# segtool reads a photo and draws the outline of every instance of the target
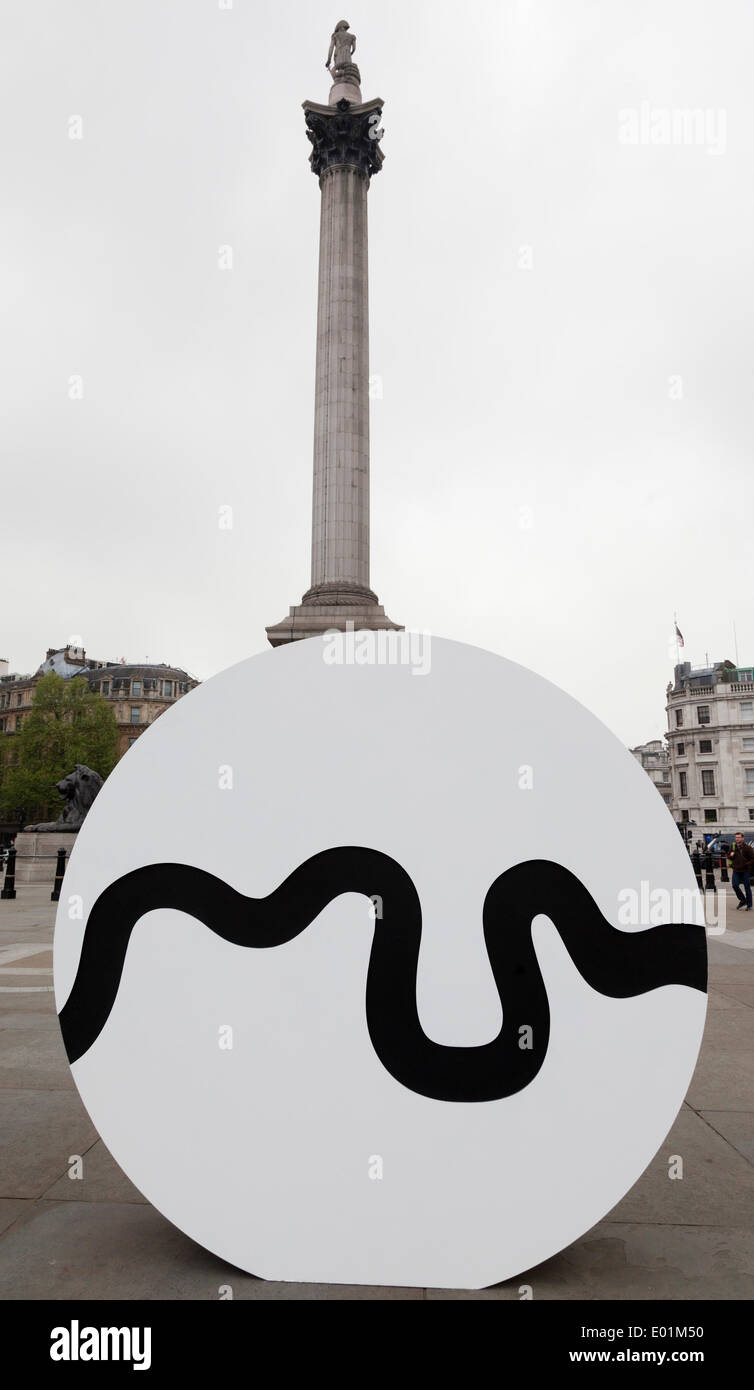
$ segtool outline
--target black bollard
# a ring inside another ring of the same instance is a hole
[[[721,850],[720,861],[720,866],[721,872],[720,877],[721,883],[729,883],[729,879],[727,855],[726,847],[724,845]]]
[[[16,851],[15,847],[9,848],[4,885],[0,894],[0,898],[5,899],[16,899],[15,880],[15,871]]]
[[[64,847],[57,850],[57,858],[54,887],[51,896],[51,901],[59,902],[61,888],[65,869],[66,851]]]
[[[714,891],[716,887],[714,877],[713,858],[711,852],[708,850],[704,858],[705,878],[704,891]]]
[[[695,875],[697,886],[699,890],[703,890],[703,885],[701,871],[702,866],[700,854],[697,848],[691,855],[691,859]]]

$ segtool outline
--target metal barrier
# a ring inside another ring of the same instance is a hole
[[[55,867],[54,886],[51,895],[51,901],[59,901],[66,861],[68,854],[65,848],[58,849],[54,854],[46,855],[19,855],[12,845],[8,850],[5,868],[5,876],[3,888],[0,892],[0,899],[13,899],[17,898],[16,879],[16,866],[22,862],[40,863],[46,860],[55,860]],[[32,886],[24,885],[22,881],[20,886]]]
[[[15,877],[16,850],[12,846],[8,852],[8,857],[6,863],[6,869],[4,886],[0,895],[2,899],[16,899]]]
[[[54,887],[51,896],[51,901],[59,902],[61,888],[65,871],[66,851],[64,847],[57,850],[57,858]]]
[[[721,888],[725,891],[730,891],[723,885],[730,885],[730,876],[729,851],[723,848],[713,854],[711,850],[702,853],[699,848],[693,850],[687,845],[696,880],[697,886],[702,892],[715,891]],[[719,885],[716,881],[715,875],[719,870]]]

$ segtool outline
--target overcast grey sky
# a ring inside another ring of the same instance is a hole
[[[393,620],[489,648],[538,671],[584,702],[628,744],[662,735],[674,609],[692,662],[734,657],[734,620],[741,663],[754,661],[751,591],[754,181],[753,11],[748,0],[498,0],[490,4],[384,0],[345,10],[356,36],[364,99],[384,98],[384,170],[370,188],[371,368],[383,392],[372,404],[372,583]],[[310,172],[301,101],[328,99],[324,59],[338,12],[320,0],[236,0],[225,10],[214,0],[4,0],[0,56],[2,255],[2,654],[15,670],[35,670],[47,648],[80,633],[90,656],[173,662],[204,678],[266,646],[264,625],[280,620],[308,586],[319,187]],[[662,114],[696,109],[709,113],[686,144]],[[233,530],[218,529],[218,507],[233,506]],[[219,269],[218,247],[232,246],[233,270]],[[83,399],[68,398],[72,376],[83,378]],[[83,139],[70,139],[71,116],[81,116]]]

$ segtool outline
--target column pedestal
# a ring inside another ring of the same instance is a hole
[[[348,601],[344,591],[340,603],[311,601],[306,594],[300,605],[291,607],[287,618],[276,624],[266,628],[267,637],[273,647],[304,638],[321,635],[330,630],[348,631],[351,624],[353,630],[378,630],[383,629],[403,631],[402,625],[396,624],[385,614],[383,606],[378,603],[375,594],[370,595],[374,602]]]
[[[39,884],[54,883],[58,849],[66,849],[66,867],[78,832],[62,830],[46,832],[23,831],[16,835],[14,843],[17,855],[16,864],[16,885]]]

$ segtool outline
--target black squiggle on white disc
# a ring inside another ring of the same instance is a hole
[[[545,860],[514,866],[494,882],[486,896],[483,916],[486,944],[503,1012],[502,1028],[492,1041],[475,1047],[454,1047],[434,1042],[423,1032],[416,1008],[416,976],[422,931],[420,906],[413,883],[403,869],[387,856],[355,846],[321,852],[296,869],[266,900],[245,899],[221,880],[192,866],[169,864],[144,866],[116,881],[99,897],[89,917],[76,982],[59,1019],[71,1063],[91,1047],[107,1021],[117,994],[132,930],[147,912],[168,908],[200,920],[224,940],[251,949],[269,949],[294,939],[342,892],[360,892],[371,901],[375,888],[383,907],[375,926],[367,980],[366,1007],[368,1029],[377,1055],[393,1078],[418,1094],[446,1101],[490,1101],[514,1094],[532,1081],[545,1060],[549,1038],[549,1006],[531,937],[531,919],[542,911],[554,922],[577,969],[592,987],[611,998],[627,998],[666,984],[684,984],[703,991],[706,987],[706,951],[703,926],[677,923],[659,925],[632,936],[614,929],[602,916],[586,889],[567,869]],[[520,1026],[531,1028],[531,1046],[520,1047]]]

